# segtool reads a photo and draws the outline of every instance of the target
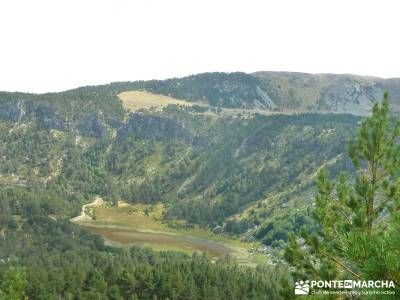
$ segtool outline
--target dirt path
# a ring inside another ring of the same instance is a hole
[[[86,208],[91,207],[96,207],[101,205],[105,203],[103,199],[99,197],[96,197],[92,203],[86,204],[82,206],[81,213],[80,215],[70,219],[71,222],[78,223],[86,222],[92,220],[92,217],[86,214]]]

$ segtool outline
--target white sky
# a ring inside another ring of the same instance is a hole
[[[161,79],[211,71],[241,71],[278,70],[320,73],[350,73],[388,77],[400,77],[400,1],[380,0],[278,0],[272,1],[241,0],[158,0],[0,0],[0,90],[41,92],[59,91],[84,85],[143,79]]]

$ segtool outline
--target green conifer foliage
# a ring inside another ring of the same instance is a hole
[[[20,300],[27,299],[25,296],[25,291],[27,284],[26,274],[23,268],[12,266],[8,268],[3,277],[0,281],[0,300]]]
[[[301,231],[301,238],[291,234],[285,253],[287,261],[294,266],[294,274],[296,278],[335,279],[340,278],[366,280],[372,279],[381,280],[393,280],[398,287],[400,283],[400,220],[399,216],[400,208],[400,147],[399,143],[400,131],[400,124],[398,120],[390,120],[388,95],[385,93],[383,102],[374,104],[371,116],[363,120],[354,140],[349,143],[348,152],[357,171],[354,179],[343,173],[336,182],[329,180],[326,171],[322,170],[317,179],[318,192],[315,199],[314,218],[319,225],[317,230],[309,235],[305,229]]]

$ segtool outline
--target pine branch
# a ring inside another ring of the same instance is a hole
[[[321,253],[321,254],[335,263],[343,269],[359,279],[363,279],[362,278],[361,276],[357,274],[348,267],[341,262],[337,259],[336,258],[325,253]]]

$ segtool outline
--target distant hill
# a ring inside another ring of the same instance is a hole
[[[92,87],[96,89],[105,88],[120,92],[135,90],[142,90],[183,100],[208,102],[210,106],[218,107],[233,108],[255,109],[260,111],[295,112],[347,113],[361,116],[368,114],[374,102],[380,100],[385,90],[389,92],[394,112],[400,114],[400,79],[386,79],[344,74],[311,74],[291,72],[258,72],[250,74],[237,72],[235,73],[206,73],[193,75],[181,78],[175,78],[164,80],[157,80],[114,83],[98,87]]]
[[[145,91],[155,94],[171,97],[177,100],[200,103],[213,107],[241,109],[246,109],[261,112],[297,113],[302,112],[335,113],[346,113],[363,116],[368,114],[374,102],[381,100],[382,96],[385,91],[389,92],[392,108],[395,114],[400,114],[400,79],[386,79],[345,74],[312,74],[292,72],[258,72],[249,74],[240,72],[230,73],[215,72],[198,74],[180,78],[173,78],[165,80],[158,80],[123,82],[117,82],[104,85],[83,87],[61,93],[52,93],[39,95],[16,93],[0,93],[0,100],[16,98],[23,99],[45,99],[54,98],[58,99],[78,95],[99,103],[99,97],[104,98],[114,97],[120,93],[134,91]],[[0,119],[3,114],[0,110]]]

